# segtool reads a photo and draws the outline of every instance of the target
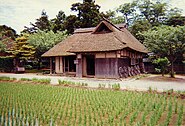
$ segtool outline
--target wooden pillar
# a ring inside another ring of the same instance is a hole
[[[52,74],[52,57],[50,57],[50,74]]]

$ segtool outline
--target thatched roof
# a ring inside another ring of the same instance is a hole
[[[48,51],[43,54],[42,56],[45,57],[59,56],[63,56],[76,55],[73,53],[68,52],[68,51],[71,47],[74,42],[76,41],[73,36],[69,36],[68,38],[61,42],[56,45]]]
[[[142,44],[125,28],[125,24],[121,24],[115,25],[106,20],[104,20],[97,25],[97,27],[91,28],[82,28],[75,30],[74,34],[72,35],[62,42],[58,44],[51,49],[42,56],[57,56],[74,55],[74,53],[85,52],[100,52],[111,51],[120,50],[124,48],[129,48],[139,52],[146,53],[147,51],[143,44]]]

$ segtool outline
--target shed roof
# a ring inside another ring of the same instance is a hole
[[[100,52],[109,51],[120,50],[127,47],[136,51],[144,53],[147,53],[147,50],[144,45],[139,42],[125,27],[125,24],[122,24],[114,25],[107,20],[104,20],[97,25],[97,27],[87,28],[82,28],[75,30],[74,34],[65,39],[64,41],[58,44],[42,55],[43,56],[49,56],[47,57],[54,56],[55,56],[75,55],[75,53],[84,52]],[[104,29],[108,29],[107,31]]]

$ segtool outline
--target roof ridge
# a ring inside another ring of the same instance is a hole
[[[113,36],[123,44],[125,44],[127,43],[123,41],[117,36],[115,35]]]

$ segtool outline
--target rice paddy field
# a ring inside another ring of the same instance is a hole
[[[46,126],[57,126],[110,126],[125,126],[123,125],[152,126],[158,125],[165,126],[180,126],[185,125],[185,100],[176,96],[165,93],[142,92],[130,91],[99,90],[91,89],[66,87],[60,86],[55,86],[36,84],[32,84],[9,82],[0,82],[0,126]]]

